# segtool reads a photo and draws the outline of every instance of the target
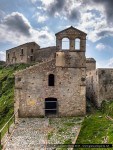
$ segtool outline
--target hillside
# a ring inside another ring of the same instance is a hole
[[[17,64],[19,65],[10,66],[6,67],[0,66],[0,129],[1,129],[3,125],[7,122],[10,117],[12,116],[13,112],[14,108],[13,110],[14,98],[14,77],[13,73],[18,70],[24,69],[30,65],[24,64]]]
[[[113,102],[105,101],[102,104],[102,108],[99,110],[98,110],[90,105],[90,110],[87,114],[85,118],[83,124],[82,122],[82,127],[79,135],[77,140],[77,144],[106,144],[113,144],[113,113]],[[98,147],[98,150],[105,150],[101,148],[99,149]],[[107,148],[107,150],[109,150],[112,148]],[[96,150],[94,147],[93,150]],[[84,148],[84,150],[88,150],[86,149]],[[92,148],[87,148],[90,149]],[[82,150],[81,148],[80,150]]]

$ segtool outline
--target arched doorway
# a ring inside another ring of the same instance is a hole
[[[45,101],[45,116],[52,115],[57,115],[57,99],[56,98],[48,97],[50,98],[46,98]]]

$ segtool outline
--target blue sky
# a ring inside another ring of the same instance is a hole
[[[74,27],[87,33],[87,43],[86,56],[95,58],[97,62],[97,67],[113,67],[113,10],[112,8],[113,4],[113,0],[56,0],[10,0],[12,1],[6,0],[0,0],[0,60],[5,60],[5,51],[10,48],[14,47],[27,42],[34,41],[38,43],[42,47],[52,46],[55,45],[55,33],[56,33],[70,26],[74,26]]]

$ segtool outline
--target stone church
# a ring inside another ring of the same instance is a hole
[[[15,102],[14,104],[15,112],[18,112],[17,117],[34,117],[54,115],[58,117],[63,116],[74,116],[85,115],[86,111],[86,99],[92,101],[97,107],[101,107],[103,100],[113,101],[113,68],[100,68],[96,69],[96,62],[94,58],[85,58],[86,44],[86,38],[87,34],[71,26],[68,28],[55,34],[56,38],[56,46],[41,48],[37,43],[33,42],[26,43],[6,51],[6,65],[12,65],[18,63],[23,63],[32,64],[32,66],[19,72],[15,73]]]
[[[18,117],[37,117],[53,115],[60,117],[63,116],[78,116],[86,114],[86,65],[87,63],[85,55],[86,45],[86,36],[87,34],[71,26],[68,28],[55,34],[56,38],[56,46],[52,47],[44,48],[41,49],[40,46],[34,43],[30,43],[19,46],[21,47],[14,48],[8,51],[7,52],[7,63],[12,64],[20,61],[26,63],[33,61],[37,62],[36,64],[28,68],[21,71],[15,73],[15,112],[18,111]],[[93,64],[95,69],[95,62],[88,61],[88,66]],[[15,59],[11,59],[13,54]],[[18,55],[16,52],[18,48]]]

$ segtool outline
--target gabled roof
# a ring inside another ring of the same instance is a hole
[[[55,34],[55,35],[59,35],[58,34],[68,30],[71,29],[72,29],[81,33],[85,35],[88,35],[86,33],[78,29],[73,27],[74,26],[70,26],[70,27],[63,30]]]

